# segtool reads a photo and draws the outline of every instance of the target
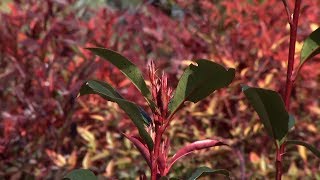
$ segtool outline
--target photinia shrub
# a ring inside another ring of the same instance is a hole
[[[203,99],[215,91],[228,86],[234,78],[235,74],[235,69],[226,69],[221,65],[205,59],[198,59],[185,70],[180,79],[174,93],[168,85],[167,77],[164,73],[158,78],[155,66],[152,61],[149,66],[149,77],[151,89],[150,91],[140,70],[129,60],[117,52],[108,49],[100,48],[87,48],[92,52],[113,64],[116,67],[131,81],[144,97],[152,113],[151,118],[148,114],[141,106],[124,98],[108,83],[97,80],[90,80],[84,83],[80,89],[79,96],[91,94],[97,94],[106,100],[116,103],[130,118],[138,130],[139,135],[129,134],[122,134],[134,144],[144,158],[151,171],[151,179],[155,180],[161,178],[165,179],[174,163],[191,152],[216,146],[226,146],[227,144],[219,140],[211,139],[200,140],[187,145],[178,150],[172,157],[168,157],[168,153],[170,148],[170,139],[175,137],[163,137],[165,132],[169,127],[172,120],[177,111],[181,109],[186,101],[194,102],[195,103]],[[203,175],[210,174],[222,174],[229,177],[229,172],[226,170],[213,170],[206,167],[196,169],[189,179],[195,179]]]
[[[298,140],[288,140],[287,135],[294,125],[295,121],[293,115],[289,114],[290,108],[290,99],[294,83],[299,72],[305,62],[320,53],[320,28],[317,29],[308,36],[303,45],[300,56],[300,63],[296,70],[295,74],[293,75],[295,54],[295,47],[301,2],[301,0],[296,0],[294,6],[293,16],[286,0],[282,0],[286,10],[290,27],[290,38],[287,73],[287,77],[283,97],[275,91],[261,88],[255,88],[244,85],[243,84],[242,89],[247,99],[259,116],[262,123],[268,134],[272,139],[276,147],[276,156],[275,160],[276,170],[276,179],[281,180],[282,176],[282,166],[283,156],[285,153],[285,146],[291,144],[303,146],[308,149],[320,159],[320,151],[306,142]]]
[[[94,80],[87,81],[80,89],[80,96],[88,94],[97,94],[109,101],[117,103],[121,109],[125,111],[137,128],[139,132],[139,136],[124,134],[137,148],[146,161],[151,171],[151,179],[165,179],[174,163],[181,158],[193,151],[216,146],[228,145],[221,141],[210,139],[197,141],[186,146],[177,151],[174,156],[168,158],[168,151],[170,144],[169,139],[163,139],[164,134],[176,112],[183,106],[184,102],[188,101],[196,103],[209,95],[214,91],[229,85],[234,77],[234,69],[225,69],[220,65],[207,60],[201,59],[197,60],[195,65],[191,64],[184,72],[180,79],[174,94],[168,86],[166,74],[162,74],[160,78],[156,76],[156,70],[153,63],[150,64],[149,71],[149,75],[151,91],[148,88],[139,69],[125,57],[111,50],[100,48],[88,48],[93,53],[107,60],[117,67],[122,73],[126,75],[137,88],[145,98],[152,112],[151,118],[145,109],[134,103],[123,98],[112,86],[105,82]],[[304,44],[301,51],[300,63],[294,74],[293,69],[297,26],[299,15],[299,10],[301,1],[296,1],[294,12],[292,18],[287,2],[283,1],[287,11],[290,27],[290,41],[287,78],[283,95],[275,91],[261,88],[250,87],[246,85],[242,85],[242,90],[250,103],[259,116],[264,127],[276,146],[276,179],[281,179],[282,173],[282,161],[286,145],[292,144],[304,146],[320,158],[320,151],[306,142],[298,140],[287,140],[288,132],[295,126],[295,120],[292,114],[289,113],[290,109],[290,97],[293,85],[298,74],[306,61],[320,53],[320,38],[319,28],[309,35]],[[212,173],[216,173],[223,174],[229,177],[229,171],[219,169],[213,170],[206,167],[198,167],[188,179],[196,179],[201,176]],[[140,178],[145,179],[145,174]]]

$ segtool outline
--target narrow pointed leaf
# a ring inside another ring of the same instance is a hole
[[[169,165],[167,171],[169,171],[173,164],[178,160],[192,152],[198,150],[200,150],[216,146],[228,145],[220,141],[211,139],[207,139],[205,140],[200,140],[187,145],[178,150],[174,156],[169,160]]]
[[[303,141],[295,140],[288,140],[287,139],[286,144],[290,144],[299,145],[303,146],[309,150],[316,156],[319,158],[320,158],[320,150],[319,150],[315,147],[314,146],[307,143]]]
[[[124,136],[132,142],[139,151],[142,156],[143,156],[147,163],[150,168],[151,168],[151,165],[150,154],[146,146],[138,139],[134,137],[126,135],[127,134],[123,134]]]
[[[189,178],[186,179],[189,180],[195,180],[201,177],[206,176],[212,174],[218,174],[225,175],[229,180],[230,178],[230,172],[224,169],[213,169],[206,167],[200,167],[196,169]]]
[[[319,28],[312,32],[307,38],[304,42],[303,46],[301,50],[300,61],[300,65],[304,63],[304,62],[320,53],[320,26]]]
[[[137,128],[141,137],[145,142],[148,146],[148,147],[151,151],[153,148],[153,143],[152,139],[145,129],[144,128],[144,123],[145,119],[141,112],[141,111],[137,105],[132,102],[126,100],[122,98],[120,94],[119,94],[107,83],[95,80],[91,80],[87,82],[80,88],[80,96],[88,94],[97,94],[109,101],[111,101],[117,103],[121,109],[123,109],[128,115]]]
[[[98,179],[93,172],[87,169],[77,169],[75,170],[74,170],[67,174],[63,179],[64,180],[98,180]]]
[[[196,61],[197,65],[190,64],[188,68],[184,72],[181,77],[177,86],[174,96],[171,101],[169,105],[169,109],[172,116],[176,112],[185,101],[190,101],[195,103],[206,97],[215,91],[219,89],[227,86],[231,83],[234,78],[235,74],[235,69],[230,69],[226,70],[223,66],[208,60],[201,59]]]
[[[96,84],[95,86],[96,88],[100,87],[103,88],[101,89],[107,88],[108,90],[112,95],[113,96],[120,99],[124,99],[113,87],[108,84],[108,83],[96,80],[92,80],[87,82],[90,83]],[[148,127],[152,121],[148,114],[144,111],[144,109],[139,106],[137,106],[138,109],[142,116],[144,122]],[[86,84],[82,86],[80,90],[80,96],[90,94],[98,94],[95,92],[93,92],[91,87]],[[111,99],[108,97],[102,97],[110,101],[114,102],[115,101]],[[101,87],[102,85],[104,87]]]
[[[146,99],[148,103],[153,111],[155,110],[155,104],[152,100],[152,97],[150,92],[147,86],[140,70],[129,60],[125,57],[118,53],[109,49],[103,48],[87,48],[88,50],[108,61],[118,68],[123,74],[129,78]]]
[[[250,104],[251,104],[259,116],[262,123],[270,136],[276,140],[281,144],[288,132],[294,124],[294,120],[293,116],[289,116],[288,112],[286,111],[284,103],[281,97],[277,92],[270,90],[259,88],[254,88],[247,86],[243,86],[243,91]]]

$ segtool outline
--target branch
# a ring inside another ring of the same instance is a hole
[[[292,18],[290,8],[287,2],[287,0],[282,0],[283,3],[287,14],[288,20],[288,22],[291,26],[293,22],[292,23]]]
[[[301,0],[296,0],[295,3],[294,11],[293,16],[292,24],[290,24],[290,37],[289,50],[288,59],[287,76],[286,81],[285,96],[284,98],[287,111],[289,111],[290,103],[290,99],[293,83],[292,74],[294,65],[295,47],[296,40],[297,36],[297,30],[299,15],[300,8],[301,4]]]

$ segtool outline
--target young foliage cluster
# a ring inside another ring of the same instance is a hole
[[[149,106],[152,113],[151,118],[148,114],[147,111],[135,103],[125,99],[110,85],[106,82],[102,82],[97,80],[91,80],[86,82],[80,89],[79,96],[90,94],[96,94],[109,101],[117,103],[122,110],[128,115],[138,130],[141,140],[131,135],[125,135],[138,149],[145,159],[151,170],[152,179],[159,177],[165,177],[175,162],[186,155],[196,150],[218,146],[227,145],[221,141],[210,139],[197,141],[185,146],[176,152],[172,157],[168,157],[169,141],[165,142],[162,137],[168,127],[175,113],[182,108],[184,103],[188,101],[196,103],[209,95],[216,90],[228,86],[232,81],[235,75],[235,69],[226,69],[222,66],[209,60],[201,59],[195,61],[196,64],[190,64],[188,68],[183,73],[173,94],[168,86],[166,76],[163,74],[161,78],[157,78],[156,71],[154,64],[150,64],[149,77],[152,85],[151,92],[148,88],[140,70],[128,59],[114,51],[102,48],[87,48],[92,52],[113,64],[116,67],[132,82],[145,98]],[[219,173],[226,174],[224,170],[216,170],[208,171],[202,172],[211,173]],[[197,177],[201,175],[202,170],[198,169],[192,177]]]
[[[175,84],[173,76],[180,73],[180,66],[184,67],[187,61],[181,60],[196,57],[212,59],[229,67],[236,67],[237,75],[233,83],[235,87],[242,83],[261,88],[243,86],[244,95],[249,87],[250,96],[267,96],[276,99],[283,94],[281,82],[285,72],[280,70],[285,67],[287,31],[285,19],[278,16],[285,15],[279,0],[258,1],[238,0],[212,1],[208,0],[172,1],[156,1],[138,4],[143,0],[125,1],[107,1],[116,5],[129,4],[138,5],[120,11],[104,6],[105,1],[75,0],[62,1],[58,0],[25,1],[3,0],[0,4],[0,132],[0,179],[20,178],[31,175],[40,178],[62,177],[68,171],[77,167],[89,168],[100,175],[122,178],[135,175],[138,169],[143,169],[145,164],[136,157],[136,153],[126,139],[116,133],[120,128],[129,134],[125,134],[149,160],[147,144],[136,134],[140,132],[132,128],[130,121],[123,120],[117,106],[102,103],[102,98],[86,97],[87,104],[81,99],[77,104],[73,101],[79,87],[87,77],[92,76],[105,80],[113,87],[118,87],[114,91],[101,81],[95,81],[109,91],[110,98],[128,104],[124,98],[112,93],[118,91],[139,109],[138,119],[143,118],[145,130],[150,133],[151,121],[155,119],[140,100],[135,90],[117,69],[92,60],[93,56],[81,47],[103,46],[119,51],[140,67],[146,59],[157,59],[158,67],[171,67],[166,69],[171,78],[169,82]],[[292,77],[302,84],[293,89],[292,108],[281,111],[283,122],[278,128],[277,121],[263,115],[270,113],[264,105],[273,106],[270,100],[262,100],[245,103],[240,88],[232,88],[221,90],[202,104],[192,104],[175,115],[175,120],[167,134],[177,133],[175,137],[170,139],[176,154],[175,158],[170,159],[170,164],[187,152],[192,143],[184,150],[177,149],[182,141],[212,137],[212,133],[234,141],[238,151],[234,154],[228,153],[230,147],[220,151],[206,151],[195,160],[187,160],[171,169],[171,175],[177,176],[186,172],[188,167],[194,168],[198,162],[203,162],[208,158],[208,153],[217,159],[206,161],[209,167],[223,167],[232,171],[232,176],[254,178],[273,177],[273,166],[265,166],[271,156],[266,156],[265,152],[269,151],[271,143],[266,143],[266,137],[261,135],[260,124],[255,121],[255,116],[247,108],[248,103],[257,111],[268,135],[281,146],[293,144],[299,145],[299,153],[285,154],[287,163],[282,166],[289,169],[286,176],[300,177],[319,176],[319,172],[309,165],[318,163],[302,146],[319,155],[315,147],[319,141],[318,132],[319,125],[312,120],[319,118],[319,89],[316,78],[320,71],[317,61],[308,63],[309,59],[314,58],[319,50],[319,28],[307,38],[302,48],[302,39],[298,39],[296,50],[301,52],[301,62]],[[299,37],[306,37],[310,31],[315,30],[319,18],[318,1],[302,1],[301,15],[305,17],[298,30]],[[297,123],[292,133],[288,133],[290,127],[284,114],[288,114],[290,123],[294,113]],[[204,173],[211,170],[200,168],[199,172]],[[300,156],[304,161],[295,161]],[[276,139],[272,131],[277,131]],[[131,169],[127,171],[120,171],[125,168]],[[299,139],[310,142],[313,146]],[[126,149],[121,145],[123,141]]]
[[[235,69],[226,69],[222,66],[209,60],[201,59],[195,61],[196,64],[190,64],[188,68],[183,73],[173,94],[168,86],[165,74],[160,78],[156,78],[154,63],[150,64],[149,76],[151,84],[151,92],[147,87],[146,83],[139,69],[128,59],[114,51],[102,48],[88,48],[88,50],[110,62],[118,68],[123,74],[127,76],[145,98],[152,112],[152,119],[147,112],[138,105],[125,99],[108,83],[95,80],[88,81],[81,87],[79,95],[96,94],[109,101],[117,103],[120,108],[124,110],[138,129],[141,140],[131,135],[125,135],[137,148],[145,159],[151,170],[151,179],[167,179],[167,175],[173,164],[179,159],[193,151],[208,148],[215,146],[228,145],[221,141],[210,139],[197,141],[187,145],[179,150],[173,157],[168,158],[169,141],[163,141],[162,136],[176,112],[183,107],[184,102],[189,101],[196,103],[209,95],[216,90],[226,87],[231,83],[235,75]],[[304,146],[320,158],[320,151],[306,142],[297,140],[287,140],[287,136],[290,130],[294,127],[295,121],[293,115],[289,114],[285,104],[280,94],[275,91],[267,89],[250,87],[242,84],[242,90],[249,102],[257,113],[268,134],[273,140],[277,148],[277,153],[276,162],[281,161],[283,154],[279,154],[278,150],[283,148],[285,144],[294,144]],[[302,49],[301,54],[300,68],[306,60],[310,59],[319,53],[320,45],[320,32],[318,27],[306,40]],[[201,176],[209,174],[222,174],[230,178],[228,170],[218,169],[214,170],[207,167],[198,167],[191,175],[188,179],[196,179]],[[71,172],[66,178],[74,179],[78,173]],[[90,170],[77,170],[79,173],[90,174]],[[93,175],[91,179],[96,179]]]

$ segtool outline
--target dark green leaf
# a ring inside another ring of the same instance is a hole
[[[222,66],[218,64],[208,60],[201,59],[196,61],[197,65],[192,64],[185,70],[180,79],[175,92],[174,96],[170,102],[169,109],[172,116],[176,112],[185,101],[191,101],[195,103],[206,97],[212,93],[216,90],[227,86],[231,83],[235,75],[235,70],[231,68],[227,70]]]
[[[319,158],[320,158],[320,151],[315,147],[314,146],[307,143],[303,141],[295,140],[288,140],[287,139],[286,144],[291,144],[304,146],[305,147],[309,150],[315,155]]]
[[[87,169],[77,169],[75,170],[74,170],[67,174],[63,179],[66,180],[98,180],[98,179],[93,172]]]
[[[108,61],[118,68],[123,74],[129,78],[146,99],[148,103],[153,111],[155,110],[155,104],[152,100],[152,97],[150,92],[145,82],[141,72],[137,67],[136,65],[135,65],[129,60],[127,58],[116,52],[108,49],[102,48],[87,48],[88,50]]]
[[[288,132],[294,125],[294,120],[293,116],[289,116],[288,112],[286,111],[284,103],[281,97],[277,92],[270,90],[258,88],[254,88],[247,86],[243,86],[243,91],[249,102],[253,107],[259,116],[265,128],[270,136],[276,140],[282,145],[284,139]]]
[[[304,42],[301,52],[300,59],[300,65],[304,63],[307,60],[311,58],[320,53],[320,28],[318,28],[310,34]]]
[[[144,124],[143,124],[145,120],[146,119],[137,105],[132,102],[126,100],[122,98],[120,94],[118,93],[108,84],[107,83],[95,80],[91,80],[82,85],[82,86],[80,90],[80,96],[88,94],[97,94],[109,101],[111,101],[117,103],[121,109],[122,109],[126,112],[133,122],[138,129],[139,133],[141,137],[148,146],[149,149],[153,149],[153,143],[152,139],[145,129],[144,128]]]
[[[189,180],[196,180],[197,178],[212,174],[220,174],[225,175],[229,180],[230,178],[230,172],[224,169],[213,169],[206,167],[200,167],[196,169],[188,179]]]

